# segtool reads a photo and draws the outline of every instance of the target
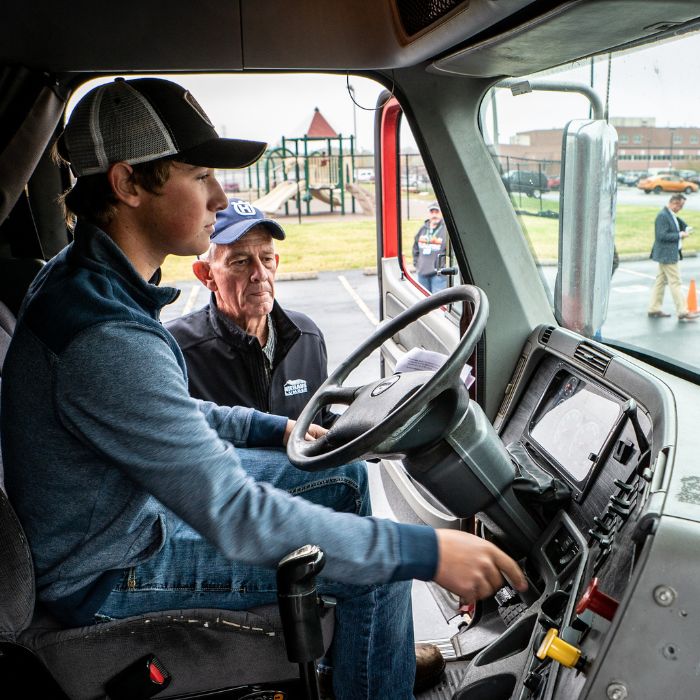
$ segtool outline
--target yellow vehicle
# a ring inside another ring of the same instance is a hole
[[[642,179],[638,181],[637,187],[642,190],[647,194],[653,193],[658,194],[662,192],[681,192],[689,194],[699,191],[696,183],[686,180],[679,176],[671,175],[658,175],[656,176]]]

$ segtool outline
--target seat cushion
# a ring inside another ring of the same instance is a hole
[[[201,609],[162,612],[68,630],[59,630],[50,618],[39,615],[18,640],[36,652],[68,695],[74,700],[92,700],[104,697],[104,683],[135,660],[149,653],[155,654],[172,675],[171,685],[157,697],[164,698],[179,694],[263,681],[298,677],[298,666],[287,660],[277,606],[267,606],[242,612]],[[322,618],[326,648],[332,639],[334,616],[326,613]]]

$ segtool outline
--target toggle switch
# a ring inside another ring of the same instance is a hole
[[[546,634],[536,653],[537,658],[544,660],[549,658],[568,668],[574,668],[579,671],[583,669],[587,661],[586,657],[582,655],[581,650],[560,638],[557,628],[550,628]]]
[[[610,621],[614,616],[619,604],[616,600],[599,590],[599,578],[593,578],[588,585],[576,607],[576,613],[580,615],[587,610],[597,614]]]

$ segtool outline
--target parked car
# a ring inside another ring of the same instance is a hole
[[[521,192],[534,197],[539,198],[542,192],[549,191],[548,178],[544,173],[536,171],[520,170],[512,170],[502,175],[502,180],[506,188],[510,192]]]
[[[556,175],[548,178],[547,185],[549,190],[559,190],[560,186],[560,175]]]
[[[241,191],[240,184],[234,180],[230,182],[223,182],[222,185],[223,190],[227,193],[237,193]]]
[[[648,177],[648,172],[646,171],[630,170],[632,171],[623,171],[618,173],[617,177],[618,183],[630,186],[636,186],[641,179]]]
[[[636,186],[648,194],[652,192],[656,193],[667,192],[684,192],[687,194],[698,191],[698,184],[684,179],[679,176],[671,175],[660,175],[641,179]]]
[[[355,171],[355,180],[362,182],[374,182],[374,169],[370,168],[360,168]]]

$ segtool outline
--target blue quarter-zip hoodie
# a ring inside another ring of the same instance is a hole
[[[240,407],[221,407],[189,397],[184,359],[175,341],[159,322],[160,308],[176,299],[179,291],[146,283],[108,234],[80,220],[72,243],[44,267],[27,293],[3,370],[2,397],[2,448],[7,491],[26,532],[34,560],[39,598],[67,624],[87,624],[123,571],[148,559],[160,551],[177,516],[187,522],[232,560],[272,567],[288,552],[308,542],[320,545],[328,555],[324,576],[343,582],[367,584],[412,578],[430,579],[437,567],[437,541],[433,529],[335,512],[252,480],[241,467],[236,447],[281,446],[287,419]]]

